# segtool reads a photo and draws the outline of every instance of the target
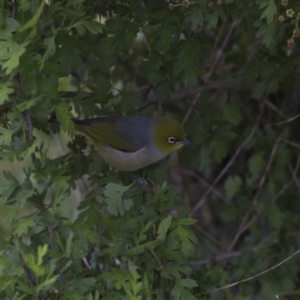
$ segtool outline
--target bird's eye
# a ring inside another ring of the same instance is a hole
[[[168,140],[169,145],[170,144],[174,144],[176,141],[177,140],[173,137],[169,137]]]

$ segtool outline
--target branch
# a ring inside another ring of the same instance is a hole
[[[262,103],[261,110],[257,118],[252,130],[249,135],[240,145],[230,160],[219,174],[215,179],[210,187],[209,187],[201,198],[196,205],[192,210],[189,215],[191,216],[195,214],[197,210],[201,208],[204,204],[208,195],[209,195],[219,181],[227,172],[238,156],[245,145],[251,140],[255,133],[257,129],[261,119],[263,112],[263,110],[267,96],[266,94]]]
[[[233,22],[225,38],[221,47],[216,53],[215,59],[209,71],[205,76],[204,78],[204,82],[207,82],[210,77],[212,74],[223,52],[228,42],[234,28],[237,23],[236,21],[234,22]]]
[[[249,281],[264,274],[265,274],[278,267],[285,263],[293,257],[299,253],[300,253],[300,249],[298,249],[298,250],[288,257],[279,263],[272,267],[262,272],[255,275],[234,283],[218,288],[206,292],[200,293],[194,296],[198,296],[210,293],[217,291],[223,290],[237,285],[241,283]]]
[[[36,281],[30,269],[26,263],[22,255],[20,253],[20,255],[22,262],[24,268],[30,281],[34,286],[36,285]]]

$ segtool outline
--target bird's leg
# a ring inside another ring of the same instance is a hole
[[[131,173],[130,172],[126,172],[126,174],[130,175],[133,179],[134,182],[139,185],[143,187],[147,190],[152,191],[150,192],[154,192],[153,188],[144,180],[141,178],[137,177]]]

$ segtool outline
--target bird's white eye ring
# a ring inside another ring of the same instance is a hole
[[[169,145],[170,144],[174,144],[176,142],[176,138],[172,137],[169,137],[168,140]]]

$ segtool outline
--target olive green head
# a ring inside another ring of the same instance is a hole
[[[159,151],[166,155],[176,151],[183,147],[184,144],[189,144],[189,141],[185,138],[185,134],[182,127],[179,123],[172,119],[165,117],[157,117],[155,121],[153,128],[152,133],[154,144]]]

